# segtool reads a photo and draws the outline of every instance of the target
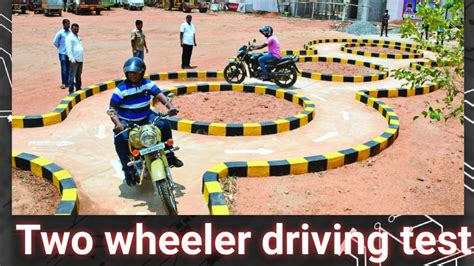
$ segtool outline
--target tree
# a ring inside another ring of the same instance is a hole
[[[456,86],[454,82],[456,78],[464,77],[464,0],[448,0],[444,6],[440,7],[426,3],[422,4],[417,4],[417,14],[419,20],[406,19],[402,25],[401,32],[403,38],[410,38],[415,41],[417,47],[434,52],[436,56],[435,60],[429,59],[434,67],[423,67],[417,71],[405,69],[398,69],[393,72],[396,79],[403,79],[409,81],[405,84],[414,87],[429,83],[437,83],[441,89],[446,90],[446,96],[444,97],[442,107],[438,108],[433,107],[432,103],[426,102],[427,110],[422,112],[423,116],[440,121],[442,116],[445,121],[449,119],[458,117],[463,124],[464,120],[464,88]],[[424,39],[426,30],[431,39]]]

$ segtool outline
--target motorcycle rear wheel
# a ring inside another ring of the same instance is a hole
[[[177,207],[174,195],[171,189],[167,180],[163,179],[164,180],[159,180],[155,182],[158,190],[158,193],[168,215],[177,215]]]
[[[274,74],[277,75],[289,75],[289,78],[286,80],[280,80],[277,78],[275,78],[274,82],[279,86],[283,88],[288,88],[292,86],[296,83],[297,79],[297,73],[295,68],[289,66],[287,67],[282,67],[275,70]]]
[[[237,66],[234,64],[230,64],[226,66],[224,70],[224,76],[225,80],[229,83],[241,83],[244,81],[245,77],[245,72],[242,68]]]

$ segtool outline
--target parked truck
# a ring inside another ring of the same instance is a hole
[[[26,0],[12,0],[12,11],[21,11],[22,14],[25,14],[28,7],[28,1]]]
[[[62,15],[63,5],[63,0],[41,0],[41,8],[42,8],[45,15],[47,16],[55,14],[57,14],[60,16]]]
[[[143,10],[144,4],[144,0],[123,0],[123,3],[124,9],[130,9],[128,10],[134,9],[139,10]]]
[[[103,9],[103,7],[101,3],[101,0],[67,0],[67,11],[72,12],[76,13],[74,14],[79,14],[83,12],[90,12],[94,11],[96,15],[100,15],[100,13]]]
[[[102,2],[101,2],[104,9],[110,10],[113,5],[114,7],[115,2],[114,4],[114,0],[102,0]]]

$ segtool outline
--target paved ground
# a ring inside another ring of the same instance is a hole
[[[387,126],[385,119],[375,111],[354,100],[355,91],[365,88],[399,87],[403,82],[389,78],[378,82],[351,84],[339,84],[300,78],[292,90],[312,99],[316,105],[316,116],[313,122],[297,130],[276,135],[257,137],[216,137],[174,132],[175,142],[183,149],[177,153],[185,162],[185,167],[173,170],[174,179],[179,184],[178,201],[181,214],[208,214],[201,192],[202,173],[210,166],[223,161],[256,160],[274,160],[313,155],[344,149],[368,141],[383,132]],[[139,188],[130,188],[123,184],[119,166],[113,146],[111,133],[112,125],[105,113],[111,95],[110,91],[92,97],[78,104],[63,123],[43,128],[13,130],[13,150],[31,153],[48,158],[72,173],[78,185],[81,202],[80,214],[129,214],[162,213],[150,186]],[[52,37],[60,24],[60,19],[31,15],[14,17],[14,114],[33,114],[49,112],[66,93],[58,89],[59,67],[54,49],[50,45]],[[199,65],[199,70],[220,70],[243,42],[256,36],[258,27],[264,24],[273,24],[285,49],[301,49],[304,42],[320,38],[335,38],[348,35],[328,31],[329,22],[257,17],[237,14],[222,14],[216,15],[196,14],[195,19],[198,29],[198,48],[192,60]],[[79,22],[86,49],[86,63],[83,82],[87,85],[122,76],[121,65],[130,52],[128,33],[138,12],[130,12],[116,9],[99,17],[67,15],[74,22]],[[180,54],[176,30],[184,17],[184,13],[171,13],[155,9],[147,9],[139,15],[144,21],[151,52],[146,57],[148,68],[152,72],[178,70]],[[409,65],[410,60],[384,60],[346,54],[339,50],[341,44],[322,44],[314,46],[319,50],[319,55],[360,59],[380,64],[392,68]],[[257,155],[225,153],[230,150],[257,150],[261,148],[272,150],[271,154]],[[175,82],[157,82],[163,88],[175,84],[187,84],[187,80]],[[246,82],[255,84],[256,80],[246,80]],[[382,206],[388,212],[391,206]],[[360,191],[362,199],[364,191]]]

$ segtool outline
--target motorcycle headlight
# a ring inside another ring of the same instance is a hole
[[[141,135],[140,140],[141,144],[146,147],[149,147],[156,144],[157,142],[157,137],[156,133],[152,130],[145,130]]]

